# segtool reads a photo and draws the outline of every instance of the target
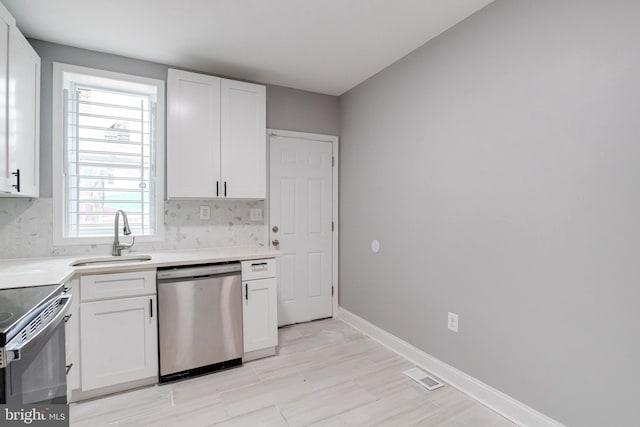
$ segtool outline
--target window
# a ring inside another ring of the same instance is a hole
[[[89,242],[106,243],[113,239],[115,214],[119,209],[126,212],[133,235],[158,239],[162,237],[164,182],[164,81],[87,68],[54,63],[54,106],[53,110],[54,144],[54,240],[57,244]]]

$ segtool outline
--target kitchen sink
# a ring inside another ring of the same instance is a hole
[[[153,258],[149,255],[131,255],[129,256],[118,256],[98,257],[79,259],[71,263],[70,266],[78,267],[81,266],[102,265],[117,264],[131,262],[142,262],[149,261]]]

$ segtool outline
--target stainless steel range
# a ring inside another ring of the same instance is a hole
[[[71,294],[66,292],[63,285],[49,285],[45,286],[0,290],[0,404],[35,404],[66,403],[65,329],[64,324],[65,315],[70,306]]]

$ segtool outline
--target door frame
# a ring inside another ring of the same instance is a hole
[[[332,174],[332,219],[334,226],[332,237],[332,284],[334,292],[332,298],[332,317],[337,319],[338,315],[339,289],[339,259],[338,255],[339,245],[339,211],[338,207],[339,199],[339,187],[338,183],[339,173],[339,137],[334,135],[329,135],[274,129],[267,128],[266,136],[267,144],[267,198],[265,202],[266,218],[266,237],[268,246],[271,250],[270,231],[270,158],[271,136],[289,138],[304,139],[322,142],[330,142],[332,145],[333,167]]]

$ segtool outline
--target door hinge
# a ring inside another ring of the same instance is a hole
[[[331,231],[334,232],[335,230],[335,225],[334,221],[332,221],[331,226]]]
[[[335,158],[336,157],[332,156],[332,167],[335,167]]]
[[[332,285],[331,290],[331,296],[334,296],[334,288]]]

